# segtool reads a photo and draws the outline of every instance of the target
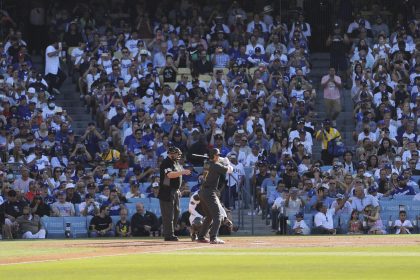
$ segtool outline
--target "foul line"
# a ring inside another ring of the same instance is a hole
[[[168,252],[169,255],[182,255],[186,256],[193,255],[198,255],[221,256],[282,256],[341,256],[348,257],[352,256],[369,257],[420,257],[420,252],[184,252],[186,253],[180,252],[179,253],[174,251],[175,252]]]
[[[178,251],[183,251],[190,250],[208,248],[212,248],[208,245],[204,245],[206,246],[188,247],[169,249],[150,251],[132,252],[122,253],[108,254],[93,256],[76,257],[64,258],[59,258],[40,260],[26,261],[18,262],[4,263],[0,263],[0,266],[19,265],[24,264],[45,263],[50,262],[69,261],[80,260],[93,259],[105,257],[115,257],[122,256],[139,255],[143,254],[164,253],[170,253]]]

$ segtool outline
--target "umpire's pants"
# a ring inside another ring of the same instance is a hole
[[[174,236],[174,230],[177,224],[180,212],[179,205],[179,193],[177,189],[171,189],[169,201],[159,200],[160,202],[161,213],[162,217],[163,235],[166,238],[170,238],[168,237]]]
[[[211,240],[216,239],[223,217],[220,210],[222,206],[221,205],[219,199],[217,195],[217,189],[205,188],[204,187],[199,191],[200,201],[201,206],[202,204],[202,209],[204,213],[205,218],[202,226],[198,236],[200,238],[204,238],[209,230],[210,226],[211,227],[209,234]]]

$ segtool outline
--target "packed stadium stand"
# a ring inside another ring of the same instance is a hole
[[[190,228],[188,208],[190,195],[199,190],[207,164],[203,156],[212,148],[216,148],[234,164],[234,172],[220,184],[220,199],[235,227],[221,227],[221,233],[242,235],[255,234],[410,234],[419,232],[420,212],[419,110],[420,100],[420,5],[418,1],[359,0],[233,1],[158,1],[133,0],[89,1],[2,1],[0,5],[0,232],[2,239],[41,238],[79,238],[106,236],[159,236],[161,232],[161,212],[157,195],[159,191],[159,166],[172,145],[184,153],[179,162],[193,173],[183,177],[180,205],[181,214],[175,234],[188,236]]]

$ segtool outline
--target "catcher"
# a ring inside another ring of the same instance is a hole
[[[203,211],[200,204],[200,199],[198,191],[191,195],[189,204],[189,208],[188,210],[190,214],[189,220],[191,225],[191,241],[197,241],[198,237],[197,235],[201,228],[204,219],[205,219]],[[225,226],[229,232],[235,231],[233,224],[229,218],[223,206],[219,209],[221,213],[224,218],[222,222],[222,226]]]

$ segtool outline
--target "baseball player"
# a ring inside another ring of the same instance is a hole
[[[209,159],[209,168],[204,174],[203,183],[199,192],[200,201],[205,217],[199,233],[197,241],[202,243],[221,244],[225,242],[217,237],[220,226],[223,220],[223,216],[221,210],[222,206],[218,197],[219,192],[218,187],[220,178],[227,174],[233,173],[233,168],[228,158],[220,158],[220,152],[216,147],[210,150],[208,155]],[[210,241],[204,237],[209,233]]]

